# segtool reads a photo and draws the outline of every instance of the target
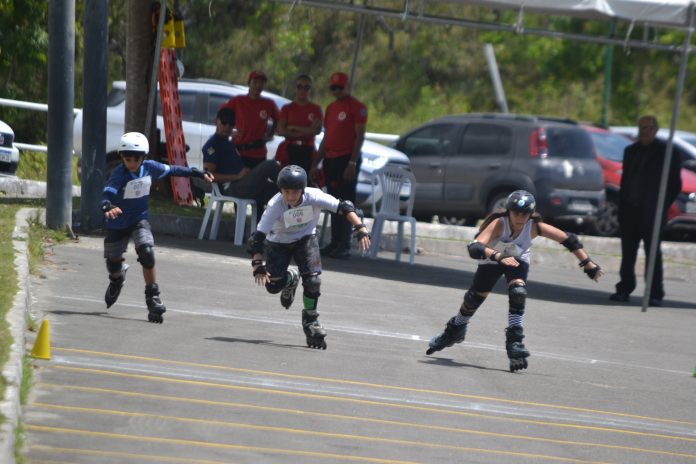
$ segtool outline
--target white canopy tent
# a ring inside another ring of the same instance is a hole
[[[507,31],[513,33],[557,37],[561,39],[681,53],[666,155],[661,180],[658,203],[654,224],[646,277],[646,282],[651,282],[654,272],[657,239],[660,229],[669,167],[673,150],[672,142],[680,107],[680,100],[683,90],[689,56],[696,51],[691,42],[693,32],[696,1],[692,0],[404,0],[400,2],[390,0],[276,0],[293,5],[291,9],[298,5],[359,13],[361,18],[356,51],[357,58],[365,15],[395,18],[405,21],[418,21],[427,23],[457,25],[474,29]],[[624,37],[618,37],[580,34],[548,29],[525,28],[524,21],[526,13],[551,15],[629,24]],[[489,22],[465,18],[463,11],[472,5],[493,10],[511,10],[517,13],[515,23]],[[656,35],[650,36],[648,29],[653,29],[656,33],[660,30],[676,30],[684,32],[683,43],[666,43],[655,39]],[[641,311],[646,311],[649,300],[650,285],[646,284]],[[643,26],[643,35],[637,39],[633,37],[634,25]],[[447,10],[450,15],[443,15],[442,10]],[[447,4],[450,8],[436,8]]]

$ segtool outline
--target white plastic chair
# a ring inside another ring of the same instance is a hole
[[[374,219],[372,231],[372,242],[369,257],[376,258],[385,221],[398,221],[398,229],[396,251],[396,260],[400,261],[402,248],[404,223],[408,221],[411,225],[410,244],[410,264],[414,263],[415,254],[416,220],[412,215],[415,196],[416,179],[412,172],[399,167],[388,165],[373,172],[372,187],[372,214]],[[407,201],[405,214],[401,214],[401,204],[407,196]],[[377,184],[381,186],[381,198],[375,197]]]
[[[235,204],[236,221],[235,226],[234,241],[234,245],[242,245],[245,229],[247,214],[247,206],[251,206],[251,218],[249,228],[249,234],[253,233],[256,229],[257,210],[255,200],[246,198],[240,198],[223,195],[220,191],[218,184],[214,182],[212,184],[212,191],[206,194],[208,201],[205,214],[202,222],[198,237],[199,241],[204,238],[211,212],[214,207],[215,209],[209,237],[210,240],[215,240],[217,237],[223,206],[225,202],[231,202]]]

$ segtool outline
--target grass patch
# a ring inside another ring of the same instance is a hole
[[[47,181],[47,154],[42,152],[21,151],[20,160],[16,174],[21,179],[30,180]],[[78,165],[76,157],[72,157],[72,185],[80,185],[80,181],[78,173]]]
[[[60,231],[46,228],[40,221],[38,215],[29,219],[28,242],[28,250],[29,270],[35,276],[38,272],[38,268],[45,258],[45,250],[47,246],[62,242],[69,238],[66,231]]]
[[[10,348],[13,341],[6,318],[13,302],[14,297],[18,290],[17,276],[14,265],[14,250],[12,242],[12,235],[15,224],[15,215],[19,208],[19,205],[0,204],[0,366],[4,366],[9,357]],[[4,398],[5,390],[7,385],[4,377],[0,376],[0,398]],[[0,414],[0,421],[4,422],[5,418]]]

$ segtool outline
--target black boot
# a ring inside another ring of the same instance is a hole
[[[513,372],[523,369],[527,369],[528,365],[526,358],[530,356],[530,353],[522,342],[524,338],[522,326],[514,326],[505,329],[506,337],[506,348],[508,357],[510,361],[510,371]]]
[[[105,294],[105,303],[109,309],[117,300],[120,294],[123,285],[125,281],[126,273],[129,266],[125,264],[122,264],[121,273],[118,277],[114,277],[109,275],[110,282]]]
[[[163,318],[162,314],[166,311],[166,307],[162,302],[160,296],[159,288],[157,283],[153,283],[151,284],[147,284],[145,288],[146,303],[149,311],[148,318],[148,322],[163,323]]]
[[[318,314],[315,310],[312,314],[308,314],[307,310],[302,310],[302,322],[303,330],[306,336],[307,347],[321,349],[325,350],[327,346],[324,340],[326,336],[326,331],[321,325],[318,320]]]
[[[463,342],[465,338],[468,324],[456,325],[454,323],[455,318],[453,316],[447,323],[444,331],[430,340],[428,349],[425,354],[429,355],[438,351],[442,350],[455,344]]]

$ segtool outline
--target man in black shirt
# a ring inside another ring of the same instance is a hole
[[[616,292],[609,297],[613,301],[628,301],[630,293],[636,288],[635,265],[640,242],[642,239],[646,257],[649,256],[653,228],[657,206],[658,196],[666,148],[666,144],[656,139],[658,125],[655,116],[644,116],[639,119],[638,126],[639,132],[638,141],[627,147],[624,152],[622,177],[620,189],[619,216],[622,257],[620,272],[620,280],[616,285]],[[661,222],[660,234],[666,223],[666,212],[681,190],[680,163],[678,156],[674,152],[669,169],[667,189]],[[660,306],[664,297],[662,256],[660,246],[660,237],[658,237],[655,265],[652,282],[650,284],[650,306]],[[645,274],[647,278],[647,258]]]

